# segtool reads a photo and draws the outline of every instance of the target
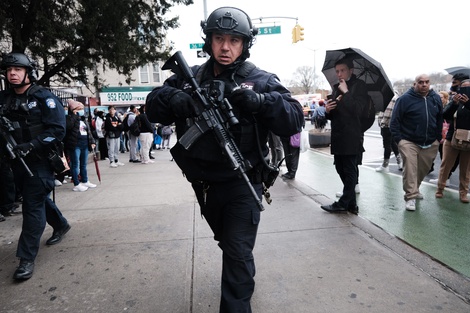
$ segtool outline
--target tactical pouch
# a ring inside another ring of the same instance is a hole
[[[48,160],[51,167],[57,175],[58,174],[62,173],[67,169],[65,165],[61,156],[55,151],[53,150],[48,153]]]
[[[251,182],[255,184],[264,183],[265,187],[268,188],[274,185],[274,183],[277,178],[279,174],[279,168],[265,165],[261,163],[258,165],[249,172],[249,175]]]
[[[270,166],[269,168],[265,166],[263,168],[263,182],[266,188],[268,188],[274,185],[275,181],[277,178],[279,174],[279,168]]]

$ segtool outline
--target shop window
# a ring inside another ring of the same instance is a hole
[[[160,64],[158,63],[154,63],[152,67],[153,69],[153,82],[158,83],[162,82],[161,81],[161,73]]]
[[[145,84],[145,83],[149,83],[149,69],[148,65],[144,65],[139,68],[140,83]]]

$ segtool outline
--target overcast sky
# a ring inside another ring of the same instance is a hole
[[[207,15],[220,6],[235,6],[245,11],[258,27],[281,26],[281,34],[256,36],[256,42],[251,49],[251,61],[261,68],[276,74],[285,82],[291,80],[296,69],[301,66],[315,67],[317,75],[322,75],[321,70],[324,61],[325,51],[350,47],[358,48],[380,62],[392,83],[397,80],[405,78],[412,78],[421,73],[445,72],[445,68],[456,66],[470,66],[470,30],[469,26],[470,0],[441,1],[403,0],[386,1],[380,0],[336,0],[330,1],[280,0],[240,0],[236,1],[206,0]],[[190,49],[190,43],[202,43],[200,22],[205,16],[203,0],[194,0],[195,4],[188,6],[175,6],[171,13],[180,16],[181,27],[169,33],[169,39],[175,43],[176,50],[181,50],[189,65],[200,64],[206,59],[197,57],[197,49]],[[304,41],[292,44],[292,29],[297,22],[304,28]],[[257,20],[264,17],[262,25]]]

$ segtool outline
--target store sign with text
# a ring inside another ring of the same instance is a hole
[[[133,104],[136,105],[140,105],[145,104],[146,98],[150,91],[151,90],[145,91],[132,91],[129,90],[125,91],[118,91],[100,92],[100,101],[101,105],[115,105],[119,104],[124,105],[129,105]]]

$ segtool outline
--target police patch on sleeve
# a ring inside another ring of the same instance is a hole
[[[28,103],[28,108],[31,109],[36,107],[37,106],[37,102],[36,101],[32,101]]]
[[[53,109],[56,108],[56,104],[54,100],[55,99],[49,98],[47,99],[46,100],[46,104],[49,108]]]

